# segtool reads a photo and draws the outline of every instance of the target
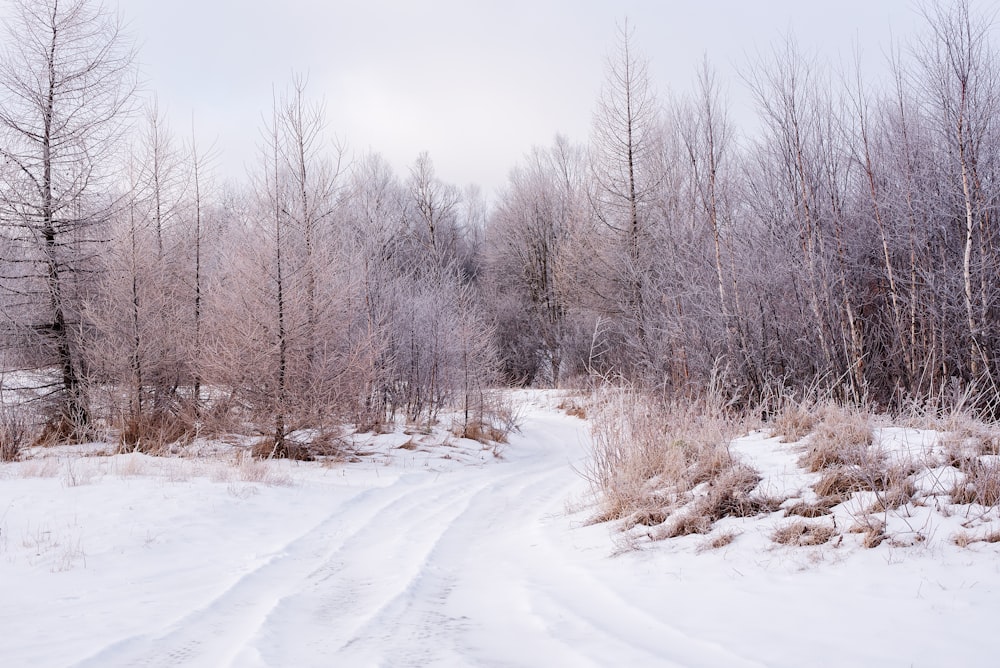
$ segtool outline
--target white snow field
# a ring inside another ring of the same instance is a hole
[[[232,462],[222,457],[172,458],[52,451],[0,468],[0,666],[275,666],[791,666],[995,666],[1000,660],[1000,564],[997,545],[980,542],[961,549],[925,526],[929,539],[911,548],[785,547],[769,542],[766,522],[739,519],[741,535],[722,549],[703,551],[705,536],[691,536],[624,551],[610,525],[589,525],[588,485],[580,474],[588,455],[588,424],[554,410],[553,395],[525,393],[522,427],[499,457],[468,440],[423,449],[397,433],[378,440],[396,445],[344,465]],[[775,485],[785,464],[775,440],[756,435],[739,446]]]

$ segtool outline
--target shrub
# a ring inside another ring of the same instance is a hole
[[[160,409],[130,415],[124,418],[119,435],[119,451],[123,453],[128,452],[141,452],[147,454],[162,454],[170,444],[189,441],[194,435],[194,426],[181,416],[167,409]]]
[[[0,411],[0,461],[7,462],[17,461],[20,457],[22,449],[27,439],[28,431],[26,423],[22,416],[15,409],[3,407]]]

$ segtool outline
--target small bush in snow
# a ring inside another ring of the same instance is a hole
[[[11,462],[19,459],[27,437],[28,431],[24,419],[16,412],[9,408],[0,410],[0,461]]]

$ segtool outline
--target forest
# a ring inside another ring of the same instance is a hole
[[[755,99],[757,129],[736,127],[720,79],[707,57],[688,93],[664,96],[640,46],[657,28],[623,23],[610,51],[589,139],[581,145],[561,136],[525,155],[496,197],[442,182],[425,152],[401,175],[376,153],[354,154],[332,141],[326,117],[324,96],[303,75],[280,83],[263,108],[257,159],[241,182],[221,181],[212,173],[212,149],[195,141],[195,128],[170,127],[157,99],[138,81],[136,45],[117,16],[91,0],[15,0],[0,61],[0,290],[3,441],[73,442],[112,432],[124,449],[142,449],[193,435],[240,430],[260,436],[263,456],[300,457],[318,453],[326,432],[348,422],[363,431],[396,419],[432,422],[443,409],[459,411],[468,434],[488,429],[504,410],[498,388],[626,384],[661,397],[718,396],[732,411],[764,411],[778,398],[818,394],[884,411],[965,400],[987,418],[1000,412],[996,373],[1000,370],[1000,227],[994,222],[1000,197],[1000,61],[990,38],[993,23],[964,0],[924,6],[925,28],[890,52],[889,77],[870,78],[858,67],[837,70],[788,38],[741,66],[741,78]],[[288,436],[305,430],[316,437],[306,445]]]

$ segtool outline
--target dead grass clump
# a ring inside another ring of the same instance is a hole
[[[789,400],[770,423],[774,434],[781,437],[782,442],[796,442],[801,440],[811,433],[816,426],[817,418],[815,407],[811,402],[805,402],[799,403]]]
[[[656,401],[636,392],[610,391],[599,397],[591,414],[593,425],[593,456],[585,474],[601,502],[601,508],[594,521],[605,521],[662,512],[668,515],[688,501],[691,490],[702,482],[721,489],[720,478],[736,466],[726,447],[736,430],[718,412],[701,403]],[[725,502],[724,494],[718,491],[716,501]]]
[[[124,418],[119,437],[119,453],[138,452],[149,454],[162,454],[170,444],[181,442],[188,443],[194,436],[195,430],[192,424],[181,416],[169,410],[156,410],[130,415]]]
[[[718,549],[729,545],[742,533],[734,529],[729,529],[723,531],[712,537],[699,547],[698,551],[701,552]]]
[[[830,467],[849,465],[869,465],[873,459],[880,459],[879,454],[870,452],[873,439],[870,414],[860,410],[831,405],[824,408],[819,421],[808,443],[806,452],[800,460],[800,464],[811,472],[817,472]]]
[[[557,405],[557,409],[565,412],[569,416],[576,417],[580,419],[585,420],[587,416],[587,412],[583,405],[572,399],[564,399]]]
[[[452,433],[457,437],[473,440],[484,444],[501,443],[506,443],[508,438],[508,431],[502,429],[482,418],[474,418],[463,424],[457,422],[452,429]]]
[[[801,500],[785,508],[785,517],[797,516],[809,519],[813,519],[831,514],[833,506],[842,502],[842,498],[835,496],[829,496],[812,503]]]
[[[276,473],[272,468],[272,463],[263,460],[252,453],[243,452],[238,455],[236,465],[238,479],[243,482],[254,483],[275,486],[291,485],[291,479],[287,476]]]
[[[341,459],[345,457],[348,450],[348,446],[339,432],[333,429],[320,429],[307,443],[303,444],[308,450],[310,455],[314,458]]]
[[[258,460],[271,459],[288,459],[298,461],[311,461],[315,459],[308,447],[290,438],[276,439],[272,437],[265,437],[257,440],[251,447],[251,455]]]
[[[704,514],[696,510],[697,511],[680,513],[674,517],[673,521],[662,531],[658,532],[652,536],[654,540],[673,538],[689,535],[698,534],[706,534],[710,532],[712,527],[713,522]]]
[[[644,510],[635,513],[627,518],[623,526],[626,531],[637,526],[644,526],[651,527],[660,525],[668,519],[669,515],[665,510]]]
[[[864,490],[870,487],[867,476],[857,467],[840,466],[826,471],[818,482],[813,485],[813,489],[819,497],[846,497],[855,492]]]
[[[707,494],[693,504],[695,511],[703,515],[713,522],[726,517],[748,517],[761,514],[763,508],[768,505],[762,497],[754,497],[750,495],[762,478],[755,469],[743,464],[731,464],[729,468],[717,474],[711,483]]]
[[[967,504],[978,504],[991,507],[1000,504],[1000,463],[994,461],[964,460],[959,469],[965,474],[964,480],[958,480],[950,492],[953,503],[962,505]]]
[[[946,420],[944,426],[947,432],[941,438],[939,442],[943,448],[947,457],[954,459],[961,459],[969,456],[996,455],[1000,454],[1000,432],[995,425],[988,424],[967,410],[960,410],[953,413]]]
[[[913,481],[907,477],[899,478],[890,468],[884,479],[886,486],[881,490],[877,490],[877,500],[867,512],[872,513],[881,513],[896,510],[906,505],[912,501],[917,491]]]
[[[81,442],[82,427],[66,416],[61,414],[50,419],[44,424],[40,433],[33,441],[32,446],[48,447],[65,444],[73,444]]]
[[[783,545],[806,546],[814,546],[821,545],[829,541],[836,533],[835,529],[831,526],[823,524],[810,524],[800,520],[778,528],[774,532],[771,537],[774,542]]]
[[[960,548],[966,548],[977,540],[972,534],[962,531],[952,536],[952,542]]]
[[[868,549],[872,549],[879,546],[887,538],[884,531],[884,524],[881,528],[872,527],[867,530],[862,540],[862,546]]]
[[[5,462],[17,461],[21,457],[21,452],[28,438],[28,430],[26,422],[21,415],[11,408],[0,409],[0,461]]]

